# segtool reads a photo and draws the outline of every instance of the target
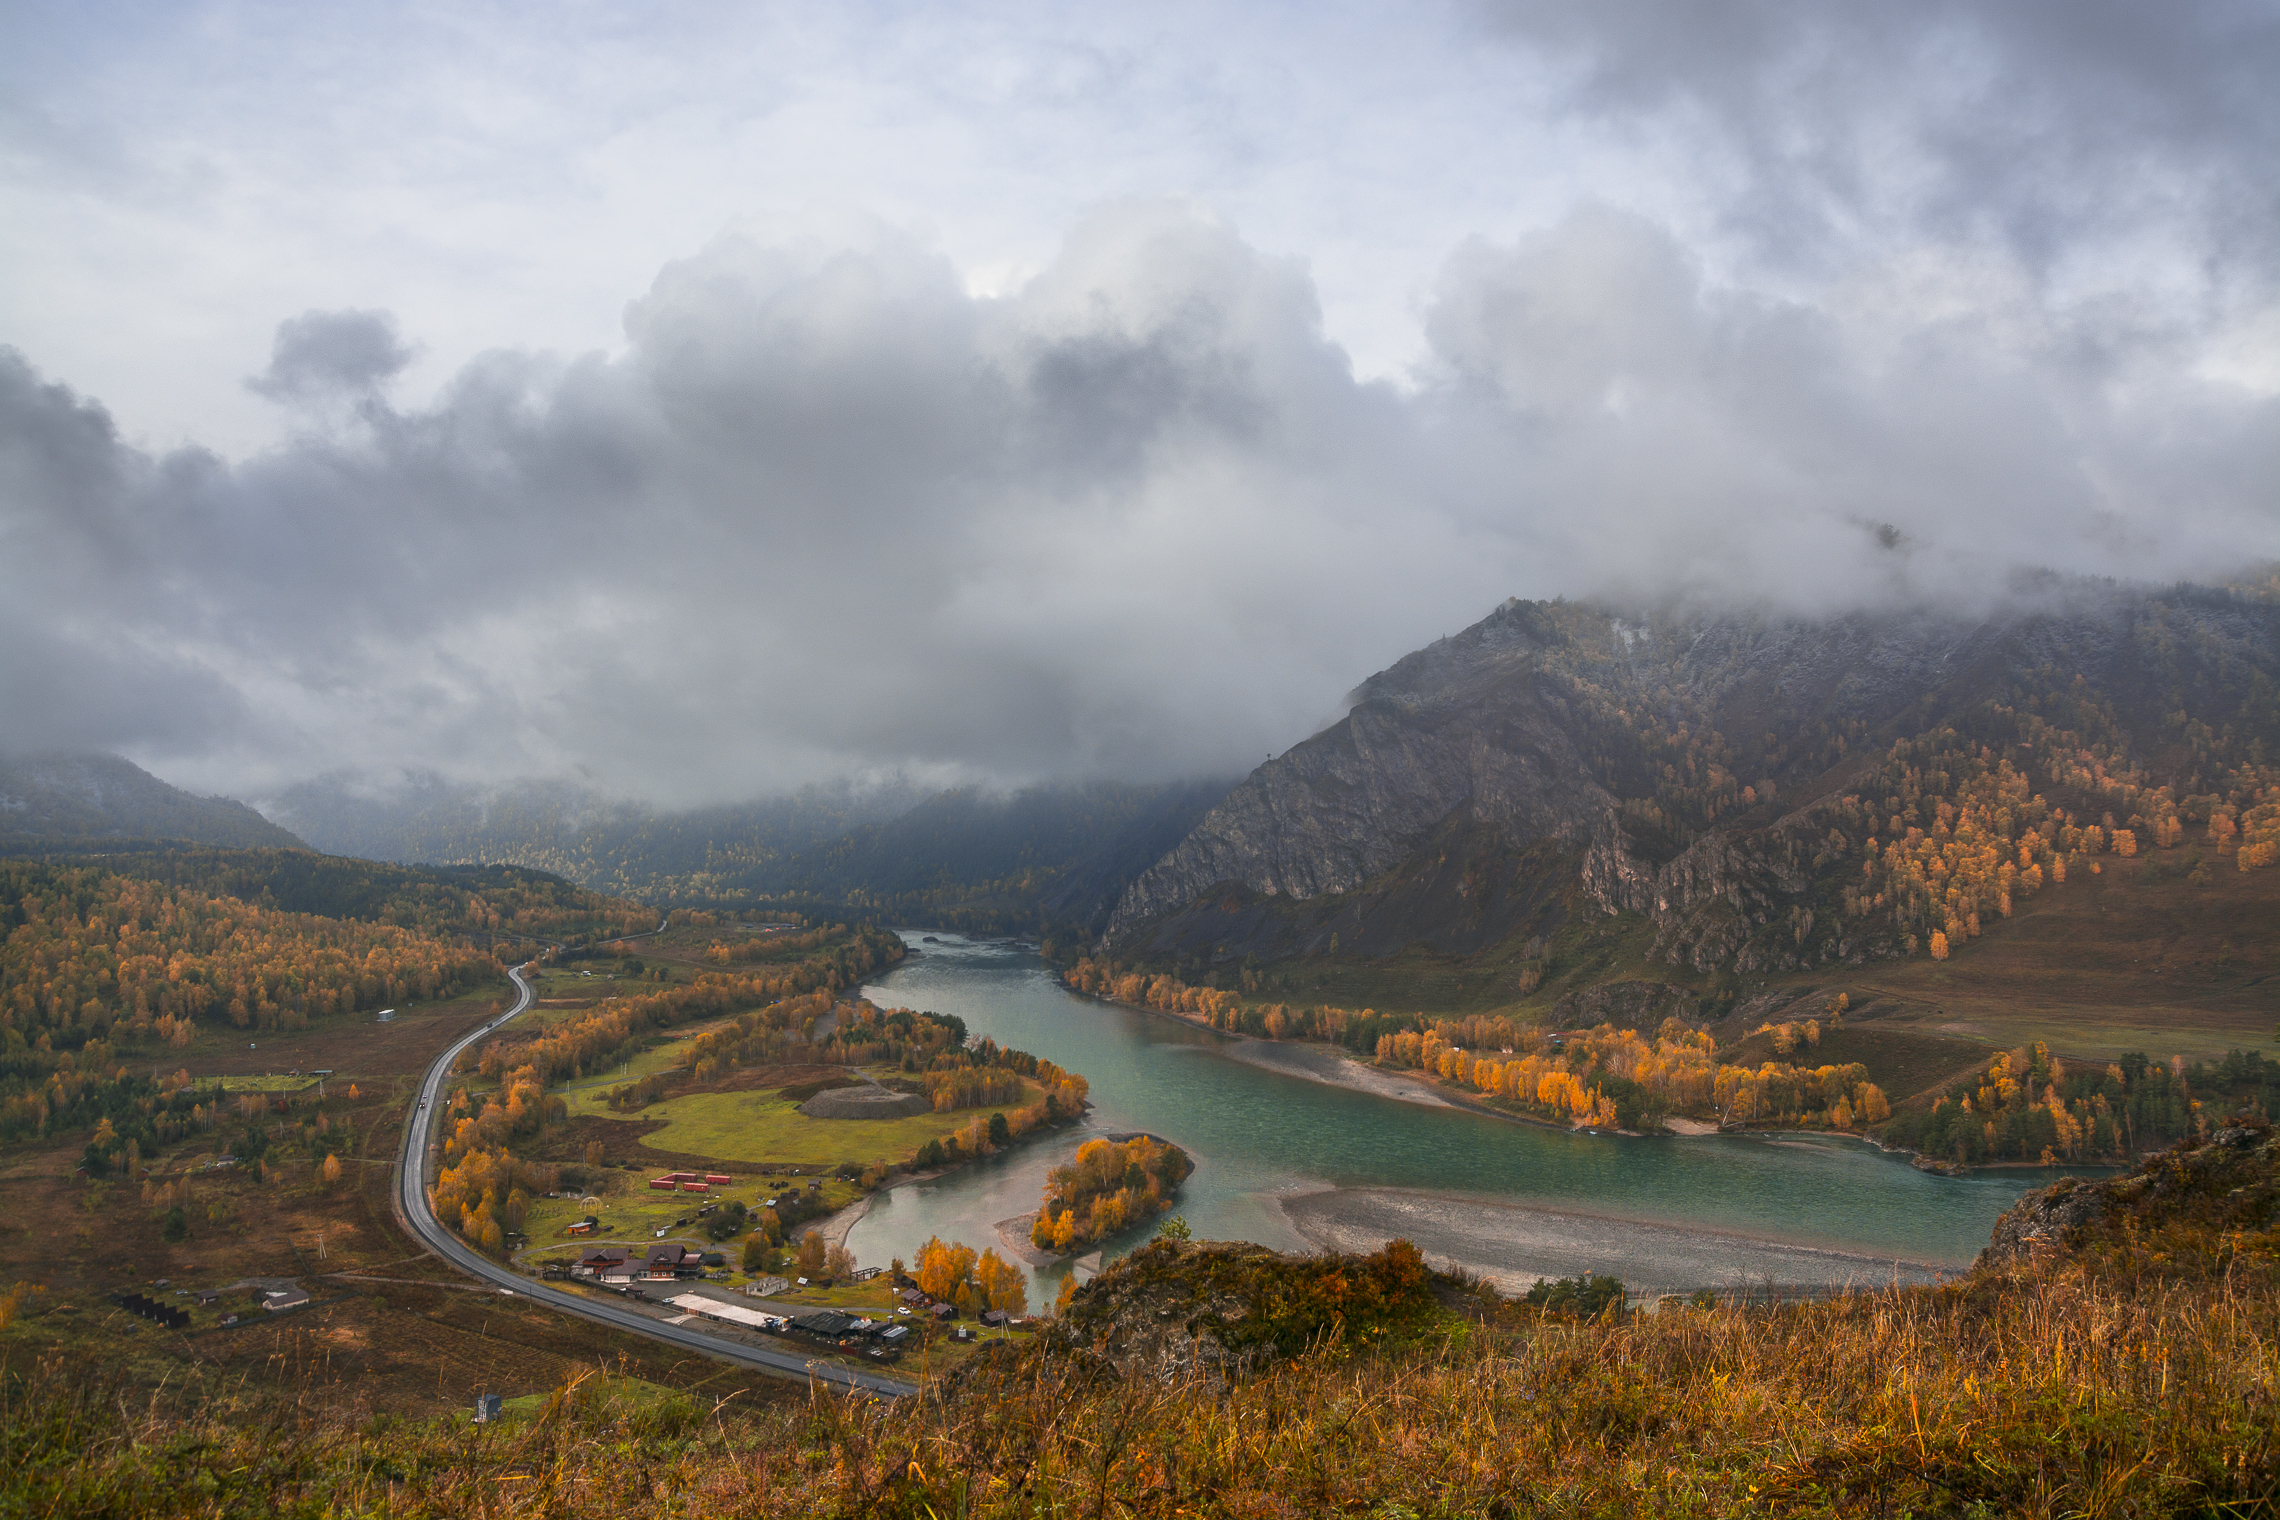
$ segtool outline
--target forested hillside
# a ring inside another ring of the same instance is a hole
[[[544,871],[507,865],[407,867],[299,850],[227,850],[180,848],[48,857],[59,862],[99,865],[104,870],[289,911],[392,924],[440,933],[571,940],[621,935],[655,927],[658,915],[638,903],[603,896]]]
[[[169,785],[117,756],[102,754],[0,755],[0,841],[62,841],[87,838],[191,841],[224,846],[301,846],[301,840],[243,804],[223,797],[197,797]]]
[[[739,805],[668,811],[603,796],[571,782],[529,782],[493,787],[453,784],[426,777],[408,779],[399,790],[371,796],[323,779],[290,787],[267,805],[318,848],[335,854],[400,863],[474,864],[505,863],[550,872],[595,890],[666,903],[710,903],[751,891],[747,879],[800,851],[866,824],[894,817],[919,802],[924,794],[893,782],[865,788],[806,788],[794,795]]]
[[[274,808],[321,848],[379,860],[451,863],[506,862],[555,873],[590,888],[667,906],[841,906],[904,921],[1006,933],[1065,922],[1097,932],[1124,886],[1186,834],[1228,788],[1223,781],[1143,785],[1037,786],[1002,794],[971,787],[925,796],[897,783],[862,790],[810,788],[788,798],[674,813],[604,799],[567,785],[521,785],[488,792],[426,781],[393,798],[362,798],[329,783],[296,787],[279,798]]]
[[[319,856],[304,850],[234,850],[185,847],[76,857],[0,859],[0,1129],[7,1135],[86,1128],[107,1117],[124,1124],[151,1091],[124,1063],[184,1058],[224,1034],[286,1032],[396,1004],[447,998],[501,977],[493,946],[544,939],[598,938],[651,927],[657,919],[638,905],[600,897],[542,873],[518,870],[422,871]]]
[[[1547,943],[1579,914],[1629,916],[1651,927],[1650,959],[1692,972],[1747,975],[1956,953],[2033,899],[2120,858],[2175,850],[2189,878],[2269,868],[2280,853],[2280,598],[2198,587],[2150,594],[2107,587],[2053,587],[1990,620],[1858,615],[1824,623],[1648,616],[1584,604],[1514,604],[1370,680],[1347,720],[1260,769],[1123,896],[1109,931],[1125,953],[1194,965],[1427,949],[1451,957]]]
[[[11,1050],[81,1049],[89,1043],[190,1045],[200,1026],[261,1030],[303,1028],[315,1017],[448,994],[500,974],[487,951],[399,926],[295,913],[94,869],[0,862],[0,1034]]]

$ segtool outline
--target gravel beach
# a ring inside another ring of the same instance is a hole
[[[1221,1053],[1238,1061],[1312,1081],[1429,1107],[1455,1107],[1423,1080],[1359,1063],[1333,1048],[1323,1045],[1261,1040],[1243,1040],[1224,1047]]]
[[[1436,1266],[1450,1262],[1486,1277],[1507,1293],[1523,1292],[1534,1280],[1598,1272],[1619,1276],[1634,1294],[1777,1287],[1819,1291],[1934,1282],[1949,1274],[1936,1266],[1760,1240],[1739,1235],[1394,1189],[1331,1189],[1286,1196],[1279,1203],[1295,1231],[1320,1250],[1370,1252],[1395,1236],[1410,1239]]]

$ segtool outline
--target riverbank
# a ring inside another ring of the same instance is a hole
[[[1507,1294],[1524,1292],[1533,1282],[1594,1272],[1620,1277],[1634,1294],[1784,1287],[1823,1291],[1935,1282],[1963,1268],[1775,1241],[1725,1232],[1490,1201],[1461,1195],[1378,1187],[1328,1189],[1285,1195],[1278,1203],[1294,1231],[1318,1250],[1369,1253],[1395,1238],[1409,1239],[1436,1265],[1447,1264],[1484,1276]]]
[[[1455,1108],[1509,1122],[1559,1131],[1573,1130],[1576,1126],[1502,1108],[1453,1091],[1423,1073],[1389,1069],[1363,1063],[1334,1046],[1313,1042],[1284,1042],[1244,1039],[1225,1047],[1221,1054],[1254,1066],[1311,1081],[1422,1106]],[[1690,1138],[1720,1134],[1716,1123],[1670,1116],[1662,1121],[1671,1137]],[[1637,1131],[1613,1130],[1605,1133],[1636,1137]]]
[[[1219,1053],[1246,1064],[1306,1080],[1427,1107],[1463,1107],[1419,1077],[1362,1064],[1336,1048],[1320,1044],[1241,1039],[1224,1046]]]
[[[1455,1108],[1510,1122],[1562,1131],[1577,1127],[1492,1105],[1452,1089],[1422,1072],[1391,1069],[1358,1060],[1339,1046],[1316,1040],[1268,1040],[1234,1037],[1218,1053],[1246,1064],[1309,1081],[1425,1107]],[[1197,1017],[1062,988],[1067,994],[1209,1030],[1212,1026]],[[1662,1121],[1668,1134],[1685,1139],[1721,1133],[1717,1123],[1670,1116]],[[1611,1134],[1636,1135],[1637,1131],[1611,1130]]]
[[[1175,1205],[1199,1238],[1253,1241],[1283,1251],[1315,1248],[1277,1201],[1324,1185],[1421,1191],[1660,1222],[1864,1255],[1952,1265],[1968,1261],[1984,1244],[1995,1219],[2024,1189],[2049,1179],[2030,1173],[1991,1173],[1959,1181],[1928,1177],[1870,1147],[1811,1132],[1784,1138],[1805,1144],[1768,1144],[1753,1134],[1631,1139],[1459,1106],[1412,1073],[1371,1070],[1334,1049],[1262,1040],[1231,1060],[1241,1041],[1188,1020],[1066,989],[1030,954],[945,938],[868,990],[880,1005],[928,1008],[965,1019],[969,1029],[1088,1075],[1098,1131],[1174,1135],[1199,1164]],[[997,1226],[1033,1210],[1064,1147],[1042,1147],[1013,1157],[996,1157],[877,1200],[848,1238],[866,1264],[912,1254],[928,1236],[999,1244]],[[1535,1261],[1497,1263],[1511,1251],[1484,1245],[1468,1254],[1514,1278]],[[1049,1300],[1062,1268],[1048,1267],[1032,1285]],[[1750,1277],[1800,1275],[1764,1259]]]

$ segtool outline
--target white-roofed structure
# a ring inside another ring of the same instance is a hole
[[[789,1327],[790,1322],[785,1316],[749,1309],[695,1293],[687,1293],[670,1298],[669,1302],[691,1314],[750,1329],[779,1333]]]

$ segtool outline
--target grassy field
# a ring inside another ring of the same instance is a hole
[[[414,1071],[446,1043],[511,1003],[512,985],[504,979],[450,999],[399,1004],[391,1022],[378,1023],[370,1011],[320,1017],[300,1031],[266,1031],[255,1035],[207,1030],[186,1050],[166,1053],[162,1063],[169,1069],[182,1067],[199,1079],[272,1076],[290,1070],[330,1069],[342,1081]]]
[[[701,1233],[698,1209],[737,1198],[754,1210],[781,1190],[806,1190],[806,1184],[818,1176],[811,1170],[796,1178],[730,1173],[736,1182],[711,1194],[664,1193],[647,1188],[652,1170],[620,1171],[603,1171],[594,1190],[585,1195],[599,1198],[599,1204],[586,1204],[582,1198],[533,1199],[524,1218],[530,1256],[579,1251],[593,1244],[678,1241],[701,1250],[725,1250],[736,1265],[738,1241],[716,1246]],[[836,1211],[862,1196],[858,1184],[824,1174],[821,1195],[826,1211]],[[564,1233],[568,1225],[591,1214],[600,1216],[603,1228],[593,1237],[570,1237]],[[668,1232],[661,1238],[654,1234],[661,1227]]]
[[[796,1103],[771,1090],[691,1093],[651,1105],[633,1114],[620,1115],[605,1107],[606,1086],[567,1093],[572,1113],[600,1118],[663,1121],[663,1127],[641,1137],[639,1146],[654,1151],[706,1156],[755,1165],[831,1165],[887,1160],[906,1163],[921,1146],[1003,1109],[992,1107],[885,1120],[818,1120],[800,1114]],[[1025,1081],[1023,1102],[1005,1107],[1016,1108],[1036,1101],[1040,1091]]]
[[[285,1094],[314,1091],[317,1084],[317,1078],[297,1073],[289,1074],[262,1073],[257,1075],[235,1074],[217,1078],[227,1092],[271,1092]]]
[[[2200,883],[2190,880],[2186,851],[2157,851],[2131,859],[2106,858],[2098,876],[2077,878],[2022,905],[2020,913],[1940,963],[1927,959],[1875,964],[1847,974],[1856,1005],[1868,994],[1902,1005],[1885,1023],[2007,1047],[2039,1039],[2063,1054],[2105,1058],[2131,1050],[2198,1061],[2235,1048],[2272,1048],[2280,1035],[2280,871],[2207,871]]]

